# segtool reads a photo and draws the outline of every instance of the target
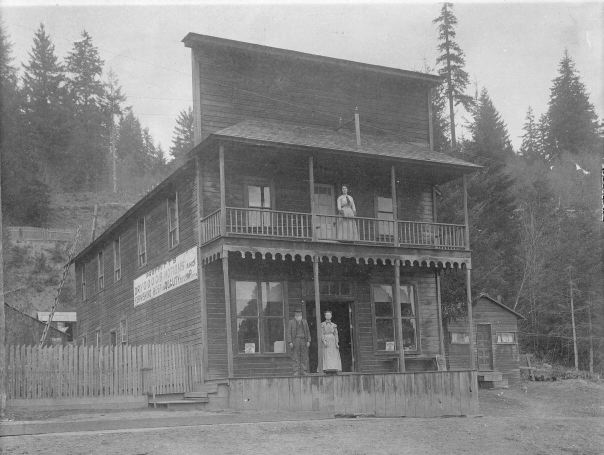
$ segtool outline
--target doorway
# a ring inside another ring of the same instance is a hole
[[[334,240],[336,237],[336,229],[334,216],[336,212],[335,209],[335,197],[333,185],[315,183],[314,188],[314,200],[315,210],[317,214],[318,228],[317,237],[322,240]]]
[[[492,345],[491,324],[477,324],[476,329],[476,341],[477,359],[478,371],[489,371],[493,370],[493,356]]]
[[[324,321],[324,312],[329,309],[332,313],[332,321],[338,326],[339,349],[342,365],[342,372],[351,372],[355,371],[355,358],[353,338],[353,302],[347,301],[322,300],[320,305],[321,313],[321,321]],[[311,334],[312,341],[309,350],[309,371],[313,373],[317,372],[318,362],[318,352],[316,324],[315,311],[315,303],[313,299],[306,302],[306,317]]]

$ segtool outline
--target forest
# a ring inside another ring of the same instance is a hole
[[[433,92],[432,109],[435,149],[484,166],[468,178],[473,297],[485,292],[527,317],[520,325],[519,341],[522,352],[529,352],[546,361],[597,371],[604,370],[604,314],[603,149],[602,127],[571,54],[561,48],[557,71],[544,91],[549,91],[549,102],[544,106],[527,106],[521,146],[514,150],[504,121],[489,95],[488,84],[469,93],[470,78],[464,68],[466,56],[456,40],[457,19],[451,4],[446,3],[434,23],[438,44],[438,56],[433,66],[444,82]],[[98,49],[85,31],[62,60],[56,55],[52,40],[41,24],[34,36],[29,58],[17,69],[11,55],[10,37],[0,28],[0,96],[2,175],[2,208],[5,225],[45,226],[51,192],[93,192],[104,191],[140,193],[162,180],[179,162],[193,143],[191,108],[183,110],[175,121],[170,163],[136,116],[120,86],[117,75],[106,69]],[[443,316],[446,321],[466,314],[464,275],[453,272],[443,276]],[[462,189],[459,181],[439,188],[438,222],[463,223]]]

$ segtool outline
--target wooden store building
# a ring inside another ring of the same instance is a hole
[[[471,270],[467,218],[462,226],[437,222],[436,186],[473,172],[480,167],[432,150],[431,91],[441,81],[437,76],[308,54],[190,33],[183,40],[192,54],[195,145],[184,164],[125,213],[75,258],[79,306],[78,338],[84,343],[183,343],[199,346],[205,381],[230,381],[233,389],[238,378],[278,378],[291,376],[292,363],[284,331],[296,307],[302,306],[311,330],[310,371],[322,372],[318,330],[324,310],[330,309],[339,331],[342,374],[361,377],[438,370],[437,356],[444,354],[440,306],[439,273],[444,269]],[[346,218],[338,213],[338,197],[345,184],[356,207],[356,217]],[[472,371],[462,378],[472,390]],[[439,375],[438,385],[449,380]]]

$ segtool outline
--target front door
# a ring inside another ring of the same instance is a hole
[[[478,324],[476,331],[476,339],[477,359],[478,371],[489,371],[493,370],[493,359],[491,327],[491,324]]]
[[[315,210],[317,214],[317,220],[318,224],[317,235],[318,239],[323,240],[336,240],[336,218],[332,217],[335,215],[335,198],[333,185],[327,184],[320,184],[316,183],[314,187],[314,198]]]
[[[321,321],[325,320],[323,315],[326,310],[332,311],[332,321],[337,325],[339,342],[339,351],[341,359],[343,372],[351,372],[355,371],[355,357],[353,339],[353,302],[331,301],[322,301],[320,306],[321,308]],[[315,301],[307,301],[306,306],[306,316],[312,339],[309,351],[309,372],[317,372],[318,362],[318,352],[315,310]]]

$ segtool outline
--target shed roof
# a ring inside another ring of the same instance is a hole
[[[191,48],[201,45],[209,45],[229,47],[248,51],[281,56],[299,60],[307,60],[350,68],[382,73],[417,80],[432,85],[436,85],[443,81],[441,77],[437,75],[370,64],[307,53],[291,50],[261,45],[194,33],[188,33],[182,40],[186,46]]]
[[[361,147],[357,146],[356,133],[345,128],[335,129],[324,127],[287,123],[265,120],[246,120],[213,133],[200,146],[214,139],[224,139],[270,145],[271,144],[326,150],[395,159],[408,162],[414,162],[424,164],[428,163],[460,168],[466,172],[472,172],[482,167],[442,153],[432,151],[424,145],[413,142],[405,141],[392,135],[378,135],[365,132],[361,124]]]
[[[520,319],[526,319],[524,316],[495,299],[491,297],[487,294],[486,293],[482,293],[473,301],[473,306],[477,304],[480,299],[480,298],[484,298],[510,312]]]

